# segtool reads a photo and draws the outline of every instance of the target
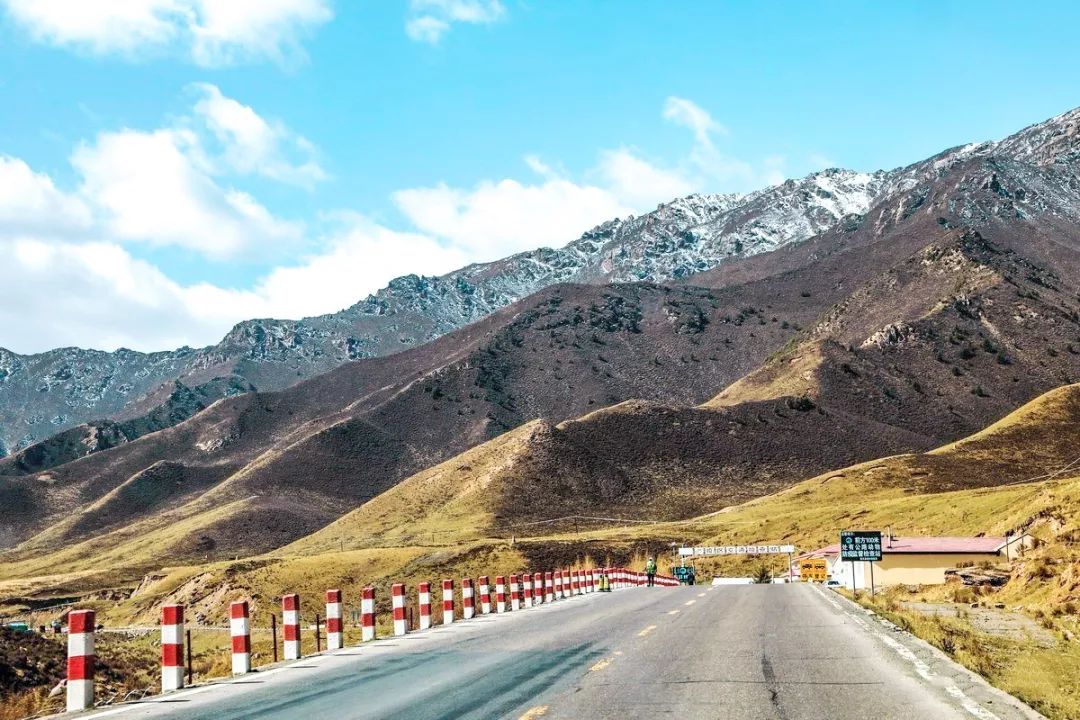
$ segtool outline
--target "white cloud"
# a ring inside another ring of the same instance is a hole
[[[481,24],[490,24],[502,18],[505,13],[505,8],[499,0],[411,0],[409,15],[406,20],[405,31],[411,40],[433,44],[437,44],[454,23]]]
[[[727,129],[713,119],[711,115],[697,104],[685,98],[671,96],[666,99],[663,112],[663,117],[678,125],[691,129],[694,134],[696,142],[705,146],[712,146],[712,133],[727,134]]]
[[[293,317],[317,315],[350,306],[368,294],[384,286],[392,278],[411,273],[430,275],[442,274],[463,266],[470,261],[469,255],[461,249],[440,244],[430,237],[418,233],[393,231],[354,213],[338,214],[338,228],[322,245],[323,249],[299,265],[277,268],[257,284],[255,292],[262,299],[264,311],[258,316]]]
[[[333,18],[328,0],[1,0],[10,16],[40,42],[80,49],[96,54],[118,53],[133,58],[147,51],[164,51],[182,46],[196,64],[209,67],[250,60],[269,59],[281,62],[304,55],[299,42],[305,35]]]
[[[223,160],[231,170],[243,174],[259,174],[279,181],[308,187],[327,178],[326,173],[314,158],[314,147],[308,140],[294,133],[280,123],[272,123],[263,118],[250,107],[223,95],[217,87],[210,84],[201,83],[193,86],[201,96],[193,110],[223,147]],[[288,158],[299,154],[303,159],[293,162]]]
[[[164,129],[151,132],[128,130],[101,134],[93,144],[80,146],[72,156],[72,164],[83,178],[79,193],[97,208],[107,235],[120,240],[185,247],[216,259],[233,257],[244,251],[263,253],[277,244],[297,241],[302,236],[299,225],[278,219],[245,192],[219,186],[203,166],[198,138],[192,132],[178,129]]]
[[[456,189],[445,184],[397,191],[393,196],[395,203],[414,226],[422,231],[443,239],[453,246],[462,249],[472,261],[494,260],[505,255],[542,246],[559,247],[580,235],[584,230],[610,219],[631,214],[632,210],[607,189],[554,178],[535,185],[527,185],[512,179],[480,183],[471,189]]]
[[[34,172],[26,163],[19,159],[0,155],[0,227],[13,234],[43,234],[60,236],[83,232],[92,225],[92,217],[90,209],[84,201],[76,196],[60,191],[47,175]]]
[[[577,177],[533,154],[522,159],[535,176],[531,182],[509,178],[483,181],[462,189],[442,183],[397,191],[391,198],[410,225],[407,231],[392,229],[347,211],[320,216],[313,229],[277,217],[255,198],[230,184],[230,176],[256,174],[285,182],[312,183],[324,176],[309,143],[280,123],[269,120],[210,85],[196,85],[199,95],[192,113],[167,127],[147,131],[130,129],[107,132],[77,148],[70,159],[80,181],[75,191],[66,191],[19,159],[0,156],[0,252],[8,259],[7,282],[0,285],[0,344],[24,352],[71,344],[111,349],[121,345],[146,350],[215,343],[236,322],[253,317],[296,317],[326,313],[347,307],[400,274],[440,274],[461,266],[543,246],[562,246],[602,221],[650,210],[662,202],[706,188],[712,183],[741,184],[779,178],[786,167],[783,156],[772,156],[755,165],[722,155],[710,140],[716,126],[680,104],[669,119],[694,131],[691,153],[673,165],[660,165],[625,147],[599,152],[595,166]],[[272,269],[247,288],[235,289],[207,283],[181,284],[133,253],[140,244],[181,246],[216,260],[266,255],[271,249],[288,250],[292,261]],[[317,248],[300,257],[301,248]]]
[[[639,211],[649,210],[661,203],[693,193],[699,189],[698,182],[678,170],[661,168],[635,155],[627,149],[602,152],[599,169],[609,191],[623,202]]]
[[[255,317],[296,317],[319,314],[347,307],[385,284],[389,278],[412,272],[440,274],[465,264],[465,255],[418,234],[393,232],[358,216],[346,216],[324,252],[294,266],[277,268],[250,290],[234,290],[206,283],[181,286],[155,266],[132,256],[124,247],[107,242],[74,243],[0,237],[0,252],[8,260],[7,281],[0,284],[0,327],[4,328],[0,344],[18,352],[35,352],[68,345],[109,349],[124,347],[146,351],[190,345],[200,346],[217,342],[236,322]]]

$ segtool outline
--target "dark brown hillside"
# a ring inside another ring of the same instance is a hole
[[[229,513],[215,513],[193,528],[179,545],[227,555],[265,540],[267,550],[284,535],[308,533],[407,476],[536,417],[555,422],[631,398],[695,405],[755,366],[786,343],[800,323],[822,312],[800,297],[790,314],[779,306],[755,307],[735,291],[641,285],[563,286],[550,289],[488,319],[427,345],[390,358],[359,361],[281,393],[253,393],[223,400],[182,424],[29,477],[0,479],[7,496],[27,509],[8,537],[15,539],[36,527],[44,530],[20,549],[20,558],[113,529],[122,530],[143,519],[172,524],[237,503]],[[250,535],[251,504],[291,497],[296,503],[276,503],[278,535]]]

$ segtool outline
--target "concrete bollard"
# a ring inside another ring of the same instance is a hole
[[[543,573],[537,572],[533,574],[533,593],[534,605],[541,605],[544,601],[544,592]]]
[[[300,604],[299,595],[295,594],[287,594],[282,597],[282,615],[284,660],[293,660],[300,659],[301,655],[300,638]]]
[[[481,576],[479,579],[480,603],[480,610],[481,614],[489,614],[491,611],[491,599],[489,581],[489,576]]]
[[[524,608],[531,608],[533,605],[533,595],[531,574],[525,573],[522,577],[522,599]]]
[[[68,613],[68,633],[66,705],[67,712],[76,712],[93,707],[94,701],[95,641],[96,612],[92,610],[74,610]]]
[[[341,649],[343,645],[342,592],[339,588],[326,591],[326,618],[327,650],[333,650]]]
[[[512,611],[518,611],[520,608],[521,598],[519,582],[519,576],[512,574],[509,579],[510,588],[511,608]]]
[[[402,636],[407,633],[406,612],[406,589],[404,583],[396,583],[391,586],[392,604],[393,632],[395,636]]]
[[[545,603],[550,603],[554,601],[555,597],[555,591],[554,574],[551,570],[544,573],[545,595]]]
[[[561,570],[556,570],[554,573],[554,588],[553,593],[555,601],[562,598],[562,583],[563,583]]]
[[[161,645],[162,672],[161,681],[162,692],[167,692],[184,688],[184,609],[182,605],[170,604],[162,606]]]
[[[451,579],[444,579],[442,584],[443,592],[443,624],[452,624],[454,621],[454,581]]]
[[[247,674],[251,669],[251,648],[249,618],[249,607],[247,601],[237,601],[230,604],[230,627],[232,650],[232,671],[234,675]]]
[[[375,589],[371,586],[367,586],[362,589],[361,606],[361,642],[367,642],[375,639]]]
[[[430,586],[430,582],[422,582],[418,584],[419,623],[419,630],[429,629],[432,624],[432,612]]]
[[[475,617],[475,603],[473,581],[469,578],[462,579],[462,598],[463,618],[467,620]]]
[[[496,607],[497,613],[504,613],[507,609],[506,597],[505,580],[505,576],[496,576]]]

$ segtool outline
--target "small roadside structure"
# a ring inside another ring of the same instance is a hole
[[[852,562],[840,560],[840,544],[830,545],[795,558],[793,569],[797,572],[801,563],[813,559],[825,559],[829,579],[837,581],[844,587],[853,587],[860,589],[870,589],[870,566],[873,565],[874,584],[880,587],[903,584],[914,585],[945,584],[947,571],[962,567],[970,567],[984,562],[999,563],[1018,556],[1032,545],[1031,535],[1023,534],[1007,537],[907,537],[885,536],[882,541],[882,560],[877,562],[861,561]]]

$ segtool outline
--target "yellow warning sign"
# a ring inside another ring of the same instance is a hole
[[[800,560],[800,577],[803,582],[826,582],[828,578],[827,565],[825,558],[812,558]]]

